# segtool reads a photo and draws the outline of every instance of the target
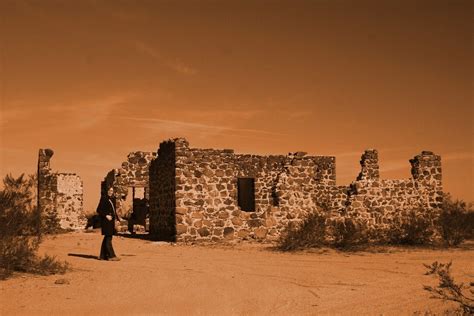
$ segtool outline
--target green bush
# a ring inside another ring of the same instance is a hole
[[[8,175],[3,179],[4,189],[0,191],[0,278],[4,279],[16,271],[44,274],[63,272],[68,268],[67,264],[59,262],[49,257],[39,258],[36,253],[41,242],[40,216],[34,202],[35,198],[34,189],[34,177],[26,178],[22,174],[18,179]]]
[[[471,204],[468,204],[461,200],[453,201],[449,195],[445,195],[438,222],[438,230],[444,242],[448,246],[457,246],[467,239],[473,238],[474,234],[474,211]]]

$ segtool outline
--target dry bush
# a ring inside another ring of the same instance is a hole
[[[419,209],[415,210],[411,210],[408,214],[408,216],[399,218],[397,222],[394,223],[389,233],[390,243],[398,245],[430,245],[433,241],[435,230],[431,219],[426,216],[420,216],[419,214],[426,214],[425,210]]]
[[[326,227],[327,217],[324,213],[315,212],[308,215],[301,224],[294,227],[289,226],[285,233],[283,233],[279,241],[278,246],[279,250],[288,251],[307,248],[315,248],[323,246],[325,243],[327,231]]]
[[[4,189],[0,191],[0,278],[4,279],[16,271],[46,274],[65,271],[67,268],[67,264],[58,262],[48,257],[40,258],[36,255],[41,239],[40,218],[36,207],[34,203],[34,177],[27,178],[23,175],[17,178],[8,175],[3,179]]]
[[[472,282],[468,285],[461,283],[456,283],[450,273],[452,262],[445,264],[436,262],[425,266],[428,270],[424,275],[435,275],[438,277],[439,283],[436,287],[426,286],[426,284],[423,288],[432,294],[432,298],[446,300],[455,302],[459,304],[460,311],[466,315],[474,315],[474,282]]]
[[[350,218],[346,218],[340,221],[335,221],[332,226],[333,246],[339,249],[344,250],[349,250],[366,245],[367,245],[369,241],[367,235],[367,227],[361,222]]]
[[[474,211],[472,205],[460,200],[453,201],[448,193],[444,197],[440,215],[437,223],[439,233],[444,242],[447,246],[457,246],[467,239],[473,238],[474,234]]]

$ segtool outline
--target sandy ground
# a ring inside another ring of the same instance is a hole
[[[384,253],[365,252],[352,254],[343,253],[332,250],[312,252],[288,253],[275,252],[267,245],[258,244],[214,245],[178,245],[121,237],[114,238],[115,251],[123,258],[118,262],[109,262],[96,260],[102,237],[98,231],[66,234],[47,239],[41,246],[40,252],[56,256],[71,263],[73,270],[64,275],[42,276],[20,275],[0,283],[0,315],[95,315],[101,313],[107,315],[148,315],[152,314],[193,315],[306,315],[333,314],[364,315],[407,315],[428,311],[439,313],[455,305],[430,298],[429,294],[422,289],[422,284],[433,285],[437,283],[433,277],[425,276],[423,263],[430,263],[436,260],[444,262],[453,261],[453,275],[458,280],[474,280],[474,244],[469,244],[462,249],[442,250],[414,249],[392,249]],[[70,284],[56,284],[57,279],[65,279]]]

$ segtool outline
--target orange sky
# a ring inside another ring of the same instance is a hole
[[[84,179],[86,211],[95,209],[101,180],[110,169],[119,167],[130,150],[156,151],[160,141],[172,137],[186,137],[193,147],[233,148],[239,153],[280,154],[302,150],[314,155],[336,155],[338,184],[348,184],[358,175],[360,155],[365,148],[379,149],[381,176],[385,178],[407,178],[411,175],[408,160],[422,150],[431,150],[442,156],[445,191],[465,200],[474,200],[473,173],[473,89],[472,1],[348,1],[337,0],[291,1],[51,1],[2,0],[0,4],[0,175],[36,172],[38,148],[50,147],[56,151],[51,164],[54,170],[77,173]]]

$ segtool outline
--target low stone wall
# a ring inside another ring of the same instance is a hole
[[[83,184],[81,178],[75,174],[69,174],[61,173],[56,175],[56,201],[59,223],[62,228],[77,229],[82,229],[85,227],[87,220],[82,212],[83,206]]]
[[[53,232],[60,228],[65,229],[81,229],[85,227],[87,221],[83,211],[83,186],[81,178],[75,174],[62,173],[52,172],[50,165],[50,160],[54,153],[52,149],[40,149],[38,159],[38,207],[42,220],[42,225],[47,232]]]
[[[371,150],[364,153],[361,160],[362,171],[357,180],[351,184],[348,197],[344,211],[345,217],[356,219],[363,222],[368,228],[370,232],[381,234],[391,229],[395,224],[407,221],[411,213],[424,218],[428,221],[433,221],[436,217],[443,200],[443,195],[441,179],[441,158],[431,152],[425,151],[410,160],[412,167],[412,178],[397,180],[379,179],[378,172],[364,172],[367,154],[371,156],[373,169],[378,169],[377,151]]]

